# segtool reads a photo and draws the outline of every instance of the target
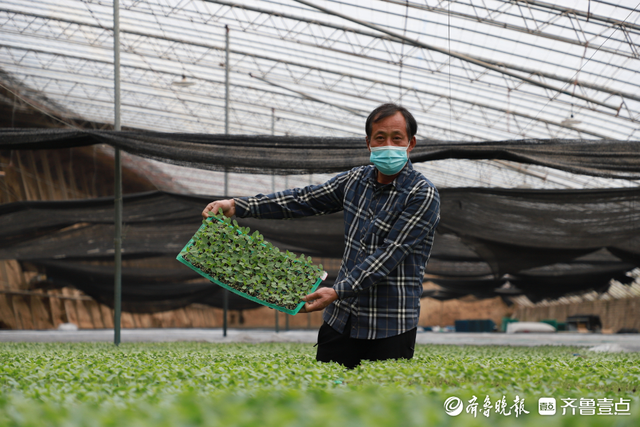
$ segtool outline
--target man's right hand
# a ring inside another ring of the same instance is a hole
[[[232,217],[235,213],[235,203],[234,199],[228,199],[226,200],[221,200],[213,202],[207,205],[203,211],[202,214],[203,219],[205,219],[218,213],[221,208],[223,213],[226,217]]]
[[[309,313],[315,311],[319,311],[324,309],[334,301],[338,299],[338,293],[332,288],[327,287],[323,288],[319,288],[314,292],[301,298],[304,302],[305,300],[305,304],[300,311],[302,313]]]

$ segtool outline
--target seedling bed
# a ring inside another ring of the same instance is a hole
[[[257,230],[251,236],[249,228],[239,226],[235,220],[216,215],[205,220],[193,237],[177,256],[178,260],[212,282],[247,299],[291,315],[296,315],[305,303],[300,298],[315,291],[326,276],[321,264],[317,266],[313,265],[311,257],[299,256],[288,251],[283,252],[265,240]]]

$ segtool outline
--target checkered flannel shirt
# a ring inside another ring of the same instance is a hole
[[[439,222],[440,201],[436,187],[408,163],[392,184],[383,185],[377,182],[375,166],[362,166],[340,174],[323,184],[252,197],[235,198],[236,216],[269,219],[280,219],[327,214],[344,210],[345,250],[340,271],[333,287],[340,298],[325,309],[324,320],[341,334],[349,317],[352,316],[350,337],[361,339],[381,339],[397,335],[417,327],[424,271],[431,252],[435,230]]]

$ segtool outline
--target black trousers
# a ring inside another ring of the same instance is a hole
[[[361,360],[367,360],[374,361],[392,359],[411,359],[414,354],[417,328],[392,337],[372,340],[351,338],[349,334],[351,329],[351,317],[345,327],[344,332],[340,334],[325,322],[319,330],[317,347],[318,345],[316,360],[323,362],[338,362],[351,370],[360,364]]]

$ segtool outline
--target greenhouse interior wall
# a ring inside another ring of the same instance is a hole
[[[15,151],[0,153],[0,203],[9,203],[19,201],[64,200],[113,196],[113,159],[111,151],[104,147],[87,147],[59,150]],[[30,285],[38,277],[38,273],[24,268],[16,260],[0,260],[0,329],[54,329],[63,323],[74,323],[81,329],[113,328],[113,310],[76,289],[68,287],[60,289],[31,289]],[[204,305],[193,304],[183,308],[159,313],[122,313],[122,328],[200,327],[205,328],[222,327],[222,310]],[[275,323],[273,310],[266,308],[247,311],[230,311],[227,324],[231,327],[273,327]],[[142,167],[133,159],[128,157],[123,169],[124,193],[132,193],[156,190],[156,184],[137,172]],[[285,314],[279,314],[282,328],[287,324],[292,328],[319,327],[322,321],[319,313],[311,315],[299,315],[286,320]],[[125,260],[124,264],[145,262],[138,260]]]
[[[65,200],[111,196],[113,192],[113,157],[111,148],[95,146],[56,150],[13,151],[0,153],[2,166],[0,173],[0,202],[7,203],[18,201]],[[73,323],[82,329],[113,328],[113,310],[73,288],[51,289],[30,289],[30,284],[38,278],[38,273],[24,268],[15,260],[0,261],[0,329],[54,329],[63,323]],[[570,315],[586,313],[600,315],[604,332],[615,332],[622,328],[640,328],[640,319],[633,315],[640,307],[640,298],[627,298],[610,301],[586,301],[562,304],[526,306],[516,303],[509,306],[499,297],[480,300],[470,297],[445,301],[426,298],[422,300],[420,326],[450,326],[457,320],[476,319],[492,319],[499,328],[504,317],[513,317],[525,322],[552,319],[562,322]],[[221,309],[199,304],[193,304],[183,308],[159,313],[122,313],[122,328],[159,328],[176,327],[215,328],[222,327],[223,317]],[[131,193],[154,190],[170,182],[170,178],[150,169],[143,159],[126,156],[123,171],[124,193]],[[228,325],[233,328],[275,328],[274,310],[266,308],[229,312]],[[291,316],[281,313],[279,319],[280,328],[318,328],[322,323],[321,313]],[[145,262],[125,260],[125,264]]]
[[[1,202],[49,200],[65,200],[111,196],[113,192],[113,158],[109,149],[104,147],[84,147],[62,150],[44,150],[3,152],[0,160],[3,166],[0,174]],[[54,329],[63,323],[74,323],[81,329],[113,328],[113,310],[74,288],[50,289],[30,289],[30,285],[39,274],[24,268],[16,260],[0,261],[0,329]],[[422,302],[421,326],[452,325],[457,319],[490,318],[499,326],[501,319],[514,311],[499,298],[476,301],[439,301],[425,297]],[[180,309],[157,313],[122,313],[122,328],[144,328],[187,327],[210,328],[222,327],[223,310],[199,304],[193,304]],[[275,312],[267,307],[253,310],[229,311],[228,326],[236,328],[275,328]],[[154,190],[158,187],[150,180],[136,172],[145,160],[128,158],[123,169],[125,194]],[[322,323],[321,313],[290,315],[279,313],[279,325],[282,330],[288,324],[290,328],[318,328]],[[156,181],[167,178],[155,175]],[[124,260],[125,264],[140,261]]]
[[[113,196],[114,165],[113,148],[102,145],[54,150],[17,150],[0,152],[0,203],[24,201],[67,200]],[[30,271],[15,260],[0,260],[0,329],[54,329],[63,323],[73,323],[82,329],[113,328],[113,310],[70,286],[60,289],[32,289],[33,282],[40,279],[36,271]],[[631,297],[608,301],[577,301],[554,305],[528,304],[523,300],[513,299],[509,305],[500,297],[478,300],[470,296],[459,299],[443,301],[423,297],[419,326],[450,326],[457,320],[476,319],[491,319],[500,327],[504,317],[513,317],[525,322],[552,319],[562,322],[570,315],[587,313],[600,315],[604,332],[615,332],[622,328],[640,328],[640,318],[635,314],[639,312],[640,298]],[[122,328],[162,328],[177,327],[214,328],[223,327],[222,310],[201,304],[192,304],[183,308],[157,313],[122,313]],[[171,178],[145,160],[124,153],[123,172],[124,193],[129,194],[160,189],[179,193],[184,190],[173,183]],[[0,103],[0,127],[60,127],[55,111],[44,113],[14,100],[9,104]],[[254,310],[230,311],[228,321],[231,328],[275,328],[275,312],[268,308],[259,308]],[[321,313],[288,316],[281,313],[279,317],[280,328],[318,328],[322,322]],[[111,125],[91,122],[74,122],[77,127],[88,129],[109,129]],[[144,261],[124,260],[125,264]],[[426,289],[432,286],[427,282]]]

